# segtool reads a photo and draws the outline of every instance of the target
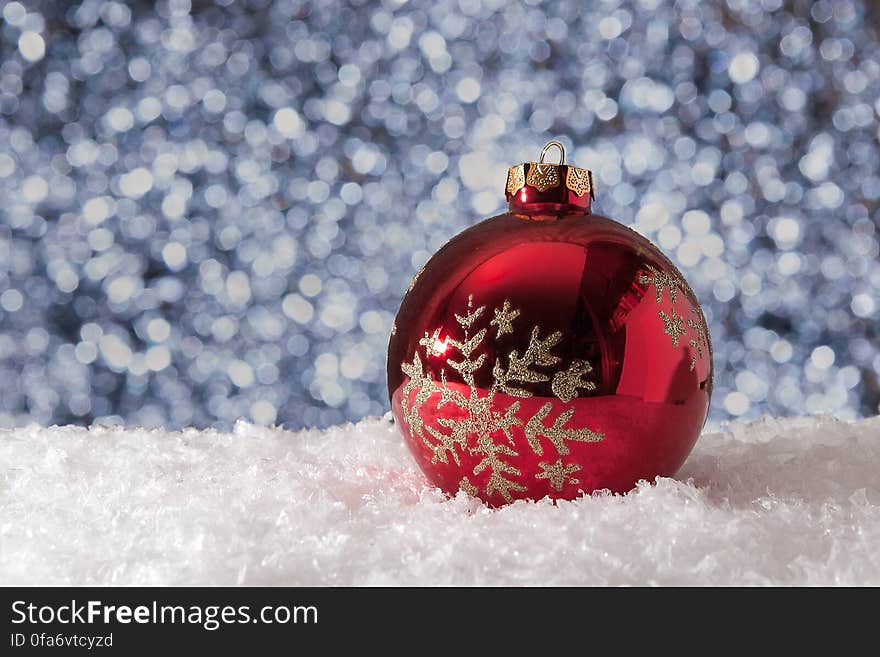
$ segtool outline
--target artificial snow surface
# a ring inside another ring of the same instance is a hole
[[[370,419],[325,431],[288,432],[240,423],[233,433],[186,431],[181,433],[113,428],[32,428],[0,431],[0,584],[26,584],[473,585],[541,585],[880,584],[880,417],[853,423],[807,418],[762,421],[703,436],[677,478],[644,485],[624,496],[597,495],[559,504],[521,502],[494,511],[461,494],[453,500],[428,487],[389,420]]]

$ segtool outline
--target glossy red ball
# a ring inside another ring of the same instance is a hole
[[[646,239],[615,221],[584,211],[552,214],[503,214],[476,225],[446,243],[415,278],[396,317],[389,348],[388,381],[393,414],[406,442],[428,479],[450,495],[461,489],[495,506],[523,498],[573,498],[602,488],[624,493],[640,480],[673,475],[687,458],[705,421],[712,389],[711,345],[706,323],[695,295],[672,263]]]

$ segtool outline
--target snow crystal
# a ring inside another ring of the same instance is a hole
[[[114,428],[32,427],[0,432],[0,458],[5,465],[0,498],[0,584],[38,584],[463,585],[647,585],[880,584],[880,417],[853,423],[827,419],[771,419],[729,426],[727,432],[704,435],[677,479],[662,478],[620,497],[599,493],[570,503],[521,502],[495,511],[462,494],[451,500],[427,485],[389,420],[372,419],[323,431],[292,432],[237,423],[233,433],[188,430],[179,432]]]

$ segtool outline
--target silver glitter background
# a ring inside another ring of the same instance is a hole
[[[569,148],[569,161],[596,171],[597,209],[647,235],[678,263],[705,306],[715,345],[716,383],[712,418],[827,413],[849,418],[878,412],[877,289],[878,157],[879,11],[868,1],[688,0],[503,2],[496,0],[169,2],[5,2],[0,13],[0,375],[0,424],[123,422],[134,426],[229,426],[237,417],[291,427],[326,426],[386,411],[384,360],[391,321],[411,276],[445,240],[480,219],[502,211],[506,167],[533,158],[547,138],[560,137]]]

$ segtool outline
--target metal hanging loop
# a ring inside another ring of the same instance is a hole
[[[560,154],[560,158],[557,164],[560,165],[564,165],[565,161],[565,149],[562,143],[556,140],[550,140],[543,148],[540,155],[539,163],[543,164],[548,151],[553,147],[557,148]]]

